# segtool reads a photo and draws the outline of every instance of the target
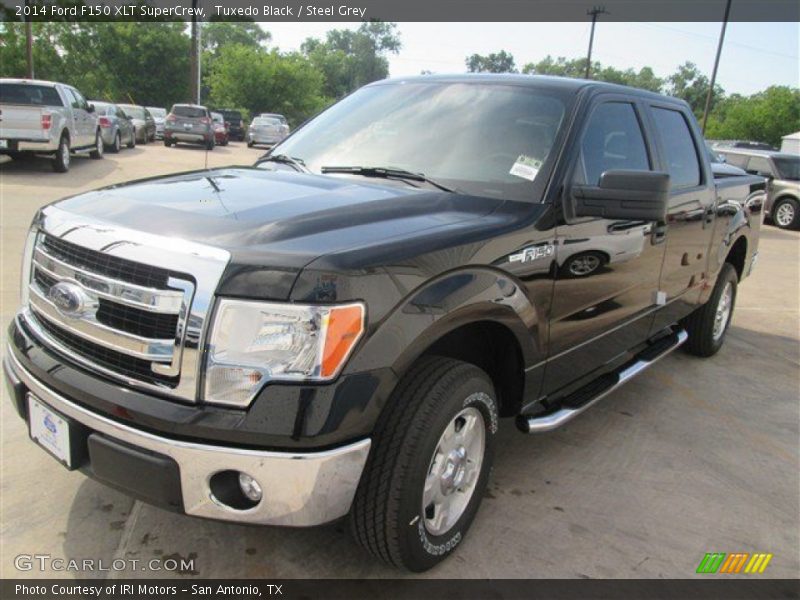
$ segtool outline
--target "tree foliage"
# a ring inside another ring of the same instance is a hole
[[[282,54],[276,50],[267,51],[262,48],[237,44],[222,47],[217,59],[212,63],[207,79],[210,90],[211,105],[244,108],[251,114],[263,112],[274,112],[284,114],[292,123],[297,124],[325,106],[325,100],[321,93],[324,78],[317,68],[299,53]]]
[[[377,21],[370,21],[362,24],[356,31],[348,30],[329,30],[324,41],[316,38],[309,38],[301,45],[301,51],[324,76],[323,94],[329,98],[338,99],[364,85],[387,77],[389,73],[388,54],[397,54],[402,46],[396,28],[396,24]]]
[[[686,62],[678,67],[677,71],[667,78],[667,86],[664,91],[670,95],[681,98],[688,103],[697,117],[702,118],[710,82],[707,76],[701,73],[694,63]],[[716,83],[714,92],[711,109],[723,98],[723,89]]]
[[[473,54],[467,57],[465,61],[468,71],[474,73],[484,72],[491,73],[513,73],[517,72],[513,55],[501,49],[499,52],[491,53],[487,55]]]
[[[737,139],[763,141],[779,148],[782,136],[800,130],[800,89],[783,86],[771,86],[764,91],[750,96],[733,95],[720,101],[710,115],[706,135],[710,139]]]
[[[591,73],[591,77],[595,80],[630,86],[657,92],[662,90],[665,81],[656,76],[650,67],[644,67],[637,72],[633,69],[622,70],[593,61]],[[586,58],[570,59],[563,57],[554,58],[549,55],[537,63],[528,63],[522,68],[522,73],[583,78],[586,73]]]

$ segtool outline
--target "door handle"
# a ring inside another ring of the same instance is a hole
[[[659,222],[655,224],[652,230],[652,234],[651,241],[652,245],[656,245],[664,242],[666,238],[667,232],[667,224],[663,222]]]

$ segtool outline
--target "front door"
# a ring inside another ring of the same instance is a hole
[[[566,392],[565,385],[571,383],[570,389],[591,378],[615,359],[625,360],[628,350],[648,339],[664,251],[661,228],[652,222],[591,218],[565,219],[556,228],[556,254],[558,269],[555,283],[550,322],[550,350],[543,393]],[[655,170],[655,153],[643,115],[644,107],[620,97],[603,95],[595,102],[581,136],[574,165],[564,188],[568,192],[570,184],[597,184],[605,171],[614,169]]]

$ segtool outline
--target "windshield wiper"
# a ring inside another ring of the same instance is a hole
[[[383,167],[341,166],[322,166],[320,172],[324,174],[348,174],[359,175],[367,177],[390,178],[394,178],[402,180],[424,182],[446,192],[455,193],[456,191],[428,177],[421,173],[412,172],[401,168]]]
[[[257,160],[256,165],[266,162],[274,162],[291,166],[297,171],[305,173],[310,173],[309,169],[305,165],[303,159],[297,157],[293,157],[283,154],[278,154],[274,155],[266,155]]]

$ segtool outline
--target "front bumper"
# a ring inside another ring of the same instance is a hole
[[[130,449],[133,455],[149,455],[163,461],[173,461],[177,466],[177,476],[182,507],[177,507],[188,515],[243,523],[294,526],[311,526],[329,522],[345,515],[349,510],[369,452],[370,440],[366,439],[330,450],[315,452],[274,452],[198,443],[172,439],[140,430],[98,414],[47,387],[23,366],[9,346],[7,359],[3,363],[7,385],[18,408],[24,406],[24,397],[30,393],[54,410],[76,423],[89,434],[84,439],[99,435],[105,443]],[[238,509],[223,503],[212,491],[212,476],[228,471],[245,472],[258,481],[263,491],[263,498],[252,508]],[[146,492],[128,487],[138,479],[126,473],[120,473],[121,480],[107,482],[136,496],[148,499]],[[79,465],[88,473],[92,475],[92,465]],[[147,486],[146,478],[139,478],[138,485]]]

